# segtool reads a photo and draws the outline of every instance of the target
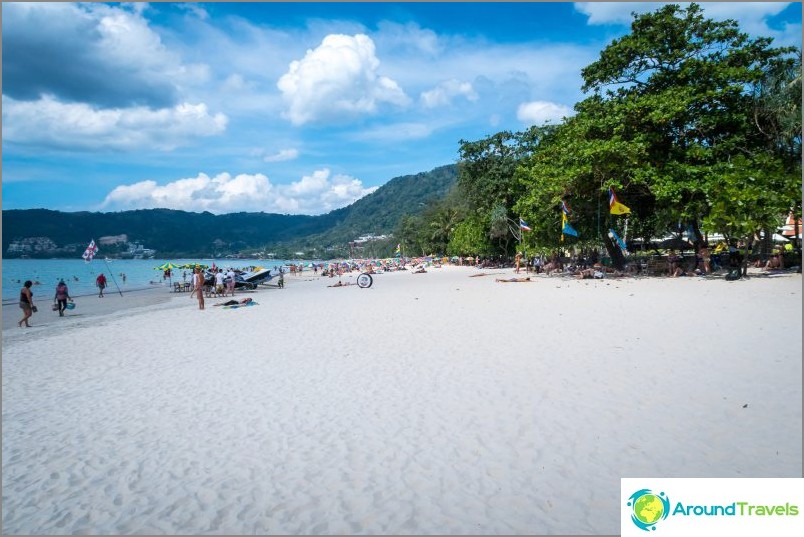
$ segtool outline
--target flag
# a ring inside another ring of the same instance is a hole
[[[532,230],[520,216],[519,225],[520,229],[526,231],[532,231]]]
[[[571,210],[567,204],[566,201],[562,200],[562,210],[565,215],[569,216],[571,212]]]
[[[95,255],[98,251],[98,248],[95,243],[93,238],[92,239],[82,256],[85,261],[88,262],[92,261]]]
[[[612,214],[619,215],[629,213],[631,209],[619,202],[612,188],[609,188],[610,198],[609,202],[610,206],[610,213]]]
[[[628,255],[627,247],[625,243],[617,234],[613,229],[609,229],[609,237],[615,240],[624,255]]]
[[[396,248],[395,253],[395,257],[400,257],[401,255],[401,243],[399,243]]]
[[[562,241],[563,239],[563,235],[569,235],[573,236],[578,237],[578,233],[569,223],[566,214],[562,214]]]

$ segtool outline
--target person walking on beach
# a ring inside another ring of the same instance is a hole
[[[67,301],[72,302],[72,298],[69,295],[68,287],[62,278],[57,286],[55,292],[54,301],[58,302],[58,308],[59,316],[64,316],[64,312],[67,307]]]
[[[18,322],[18,326],[22,327],[23,323],[24,323],[26,327],[30,327],[28,320],[36,310],[34,304],[33,305],[32,293],[30,289],[33,284],[31,280],[26,280],[21,290],[20,295],[20,301],[19,303],[20,307],[23,311],[23,318]]]
[[[193,292],[197,294],[198,301],[200,310],[204,310],[204,276],[202,271],[200,267],[196,267],[194,270],[194,290]]]
[[[103,298],[103,291],[106,286],[107,281],[105,275],[102,273],[97,277],[96,282],[97,287],[98,285],[99,291],[99,298]]]

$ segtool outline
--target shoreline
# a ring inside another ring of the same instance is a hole
[[[620,521],[620,477],[660,475],[670,477],[801,477],[801,275],[791,274],[733,282],[695,278],[631,278],[591,280],[536,276],[530,283],[499,284],[493,280],[515,276],[513,269],[479,271],[447,266],[416,275],[408,271],[377,275],[371,288],[328,288],[339,279],[285,276],[286,289],[249,292],[257,306],[230,310],[211,306],[229,299],[208,299],[204,312],[185,293],[159,304],[114,312],[64,331],[4,330],[3,455],[4,533],[290,534],[353,533],[384,534],[618,534]]]

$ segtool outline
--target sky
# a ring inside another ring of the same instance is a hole
[[[243,211],[319,215],[350,204],[394,178],[457,162],[461,140],[474,141],[504,130],[518,131],[573,115],[573,104],[583,99],[581,69],[596,60],[607,43],[629,32],[631,13],[654,11],[661,2],[416,3],[2,3],[2,208],[108,212],[156,207],[219,214]],[[719,2],[702,4],[706,15],[717,20],[734,19],[748,35],[773,37],[775,46],[801,46],[801,2]]]

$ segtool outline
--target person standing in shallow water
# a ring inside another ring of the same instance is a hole
[[[20,295],[20,301],[19,303],[20,307],[23,311],[23,318],[18,322],[18,326],[22,327],[23,323],[26,327],[30,327],[28,320],[32,315],[34,306],[32,296],[30,289],[33,284],[31,280],[27,280],[21,290]]]

